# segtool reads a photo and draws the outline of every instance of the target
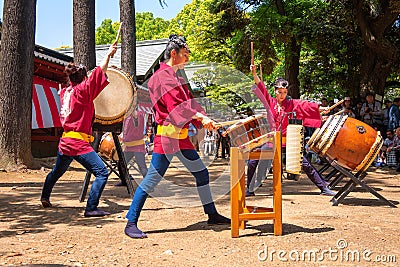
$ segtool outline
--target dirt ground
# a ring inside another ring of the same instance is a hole
[[[358,186],[339,206],[333,206],[329,197],[319,195],[319,191],[304,174],[299,181],[283,180],[283,236],[273,236],[273,221],[249,221],[247,230],[240,230],[240,238],[231,238],[230,228],[226,226],[208,226],[193,185],[193,178],[176,163],[168,170],[165,183],[147,200],[139,222],[139,227],[148,234],[148,238],[139,240],[130,239],[123,232],[126,221],[125,216],[131,201],[125,187],[114,187],[119,178],[112,174],[102,196],[100,207],[111,212],[111,216],[100,218],[83,218],[85,203],[78,201],[85,170],[75,163],[56,185],[51,198],[54,208],[42,209],[39,200],[43,182],[55,159],[42,160],[44,168],[20,173],[0,172],[0,266],[7,266],[295,266],[400,266],[399,227],[400,209],[391,207]],[[223,215],[230,216],[229,186],[229,161],[220,159],[215,161],[206,161],[213,180],[211,184],[217,208]],[[400,175],[391,169],[370,168],[365,181],[383,196],[398,205],[400,197]],[[270,176],[248,201],[253,205],[268,206],[271,202],[271,181]],[[132,169],[131,174],[138,180],[138,173]]]

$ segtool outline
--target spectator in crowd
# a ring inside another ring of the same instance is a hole
[[[221,127],[223,128],[219,128],[216,133],[216,144],[215,155],[214,159],[217,159],[219,156],[219,150],[221,147],[221,155],[222,159],[229,157],[229,137],[228,135],[224,136],[221,134],[228,128],[226,127]]]
[[[345,97],[344,99],[344,103],[342,105],[342,109],[344,114],[348,116],[348,117],[355,118],[355,115],[353,109],[351,105],[351,101],[350,97]]]
[[[327,98],[322,98],[321,101],[321,105],[319,106],[324,107],[328,107],[328,102]]]
[[[392,105],[391,105],[389,109],[388,120],[388,130],[394,130],[400,126],[400,113],[399,109],[400,103],[400,98],[395,98]]]
[[[374,98],[374,94],[370,92],[366,94],[366,101],[363,105],[360,114],[362,118],[362,121],[369,125],[377,130],[382,131],[383,125],[383,113],[381,103],[375,100]]]
[[[397,166],[396,154],[394,150],[390,149],[388,152],[388,147],[393,147],[394,141],[394,134],[392,130],[387,130],[386,135],[387,136],[385,140],[381,149],[380,156],[379,156],[381,160],[380,164],[377,165],[377,167],[382,167],[385,165],[389,167],[393,167]]]
[[[205,136],[203,141],[204,149],[204,154],[205,156],[209,156],[214,155],[215,140],[214,133],[214,132],[210,130],[207,130],[207,132]]]
[[[384,131],[382,133],[384,138],[386,138],[386,130],[388,129],[389,119],[389,111],[391,104],[392,106],[392,101],[388,99],[387,98],[384,102],[383,115],[383,127]]]
[[[394,136],[392,145],[387,148],[387,153],[394,151],[396,156],[396,161],[397,165],[396,172],[400,172],[400,159],[399,161],[400,155],[400,127],[397,127],[395,131],[395,136]]]
[[[361,111],[363,103],[360,101],[358,101],[357,100],[356,105],[353,111],[354,111],[355,117],[355,119],[362,121]]]

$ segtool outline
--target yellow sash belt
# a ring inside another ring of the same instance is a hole
[[[141,140],[129,141],[128,142],[124,141],[123,143],[125,146],[129,146],[130,147],[134,146],[143,145],[145,143],[144,140],[145,139],[139,139]]]
[[[157,135],[165,136],[170,138],[179,139],[184,139],[188,137],[188,128],[180,128],[175,126],[171,124],[167,124],[169,125],[158,125],[157,128]]]
[[[63,138],[66,137],[78,139],[88,142],[92,142],[94,141],[94,137],[85,133],[72,131],[68,131],[70,132],[63,132],[62,136]]]

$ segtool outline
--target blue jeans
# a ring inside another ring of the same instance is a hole
[[[145,153],[143,152],[137,152],[129,151],[125,151],[124,153],[126,164],[129,164],[133,157],[135,157],[135,161],[137,164],[140,172],[143,177],[145,177],[147,173],[148,170],[147,167],[145,160]]]
[[[213,214],[217,213],[212,197],[209,185],[209,173],[203,162],[201,160],[198,154],[195,150],[181,150],[174,154],[163,154],[153,153],[149,169],[146,175],[136,190],[129,210],[126,217],[131,222],[137,223],[142,209],[148,196],[154,189],[161,180],[166,172],[173,157],[176,155],[179,159],[195,178],[198,192],[205,214]]]
[[[89,171],[94,174],[96,178],[93,182],[91,188],[88,200],[87,202],[86,211],[91,211],[96,210],[99,203],[99,200],[108,178],[108,171],[104,163],[101,159],[96,152],[93,151],[86,154],[75,156],[67,156],[62,154],[58,152],[56,163],[54,167],[51,172],[47,175],[42,191],[41,199],[49,199],[53,188],[56,183],[61,176],[66,172],[72,161],[74,159],[77,161]]]

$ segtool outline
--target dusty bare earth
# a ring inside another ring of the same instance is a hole
[[[53,209],[43,209],[39,202],[42,184],[55,159],[48,159],[45,168],[19,173],[0,172],[0,265],[7,266],[203,266],[400,266],[399,231],[400,208],[392,208],[359,187],[338,206],[331,206],[330,197],[320,196],[317,188],[304,176],[298,181],[283,180],[283,236],[274,236],[272,221],[250,221],[248,229],[240,231],[240,238],[231,238],[229,226],[208,226],[196,193],[192,190],[193,178],[176,164],[167,171],[167,182],[155,196],[147,200],[138,226],[150,236],[142,240],[132,240],[122,232],[126,223],[125,216],[131,201],[126,188],[113,186],[119,181],[115,175],[111,175],[102,197],[100,206],[113,214],[105,218],[83,218],[85,203],[77,201],[86,171],[75,162],[55,187],[52,197]],[[366,181],[381,194],[398,205],[400,197],[400,175],[393,170],[370,168]],[[220,160],[208,162],[213,181],[213,190],[219,212],[230,217],[230,204],[226,185],[229,178],[229,161]],[[249,201],[256,205],[267,206],[271,203],[270,178],[263,185]],[[133,177],[138,178],[137,171],[131,170]]]

